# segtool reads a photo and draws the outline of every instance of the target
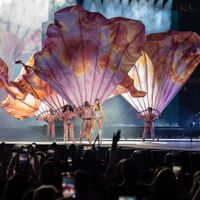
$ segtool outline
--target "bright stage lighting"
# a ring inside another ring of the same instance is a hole
[[[12,80],[20,70],[18,67],[15,67],[14,61],[20,59],[26,62],[34,52],[40,49],[41,45],[41,22],[48,20],[48,1],[44,0],[36,0],[32,1],[28,0],[1,0],[0,9],[0,56],[6,63],[9,67],[9,75]]]
[[[41,36],[42,28],[41,24],[48,19],[49,0],[33,0],[35,1],[27,0],[0,0],[0,57],[5,61],[9,68],[9,76],[10,80],[14,80],[21,70],[21,67],[15,66],[15,61],[20,59],[26,62],[32,55],[41,48]],[[0,110],[1,120],[1,127],[11,127],[18,126],[18,122],[12,118],[6,115],[4,111]],[[5,95],[4,91],[0,91],[0,95],[1,99],[5,99],[6,95]],[[27,123],[23,125],[27,126]]]
[[[173,0],[169,0],[164,4],[164,0],[158,0],[157,2],[154,0],[131,0],[129,3],[129,0],[104,0],[102,4],[100,0],[84,0],[83,5],[87,10],[95,12],[99,12],[101,13],[108,18],[118,17],[122,16],[128,18],[141,20],[145,25],[147,34],[154,33],[169,31],[171,26],[171,14],[172,4]]]

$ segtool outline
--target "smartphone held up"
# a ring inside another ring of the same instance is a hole
[[[75,197],[75,178],[73,174],[73,173],[68,172],[64,172],[63,174],[62,172],[62,193],[64,197]]]

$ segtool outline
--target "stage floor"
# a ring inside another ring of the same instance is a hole
[[[160,138],[159,140],[152,141],[148,139],[144,142],[143,143],[141,139],[137,139],[131,138],[126,139],[122,137],[120,141],[119,142],[119,146],[123,147],[132,148],[154,149],[175,150],[197,151],[200,151],[200,139],[168,139],[164,139]],[[0,129],[0,141],[3,142],[3,141],[8,144],[30,144],[34,142],[38,144],[44,145],[51,144],[54,140],[47,138],[46,133],[47,132],[41,131],[42,132],[33,130],[35,129],[28,128],[14,129],[10,128],[12,129]],[[64,145],[62,144],[68,145],[72,143],[70,142],[63,142],[62,133],[58,134],[55,140],[57,144]],[[101,146],[105,147],[109,147],[111,146],[112,138],[105,138],[103,139],[103,143]],[[82,145],[89,145],[88,141],[84,141],[83,140]],[[76,138],[76,144],[79,145],[80,143],[78,138]]]

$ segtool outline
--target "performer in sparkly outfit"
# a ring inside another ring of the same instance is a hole
[[[91,133],[92,136],[96,126],[96,122],[98,124],[98,128],[99,144],[102,144],[102,123],[103,117],[105,121],[105,114],[103,108],[103,107],[100,103],[99,99],[97,98],[95,101],[94,105],[93,106],[93,110],[94,114],[92,126]]]

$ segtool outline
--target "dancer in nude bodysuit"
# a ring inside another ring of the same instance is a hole
[[[68,141],[68,137],[69,139],[70,137],[70,142],[71,140],[74,144],[75,143],[74,132],[74,128],[73,119],[77,117],[76,113],[75,113],[73,108],[69,105],[66,105],[65,107],[64,105],[63,112],[60,116],[63,120],[65,122],[63,123],[64,127],[64,131],[63,138],[64,136],[64,141]],[[69,137],[67,136],[69,135]]]
[[[81,143],[83,138],[85,138],[89,141],[90,145],[92,140],[91,130],[92,126],[93,114],[94,114],[92,108],[89,103],[88,101],[85,101],[83,109],[82,107],[80,113],[82,120],[82,128],[80,134],[80,143]]]
[[[51,138],[51,139],[55,139],[55,121],[57,118],[57,116],[55,116],[54,112],[51,108],[48,112],[48,114],[43,117],[39,117],[38,120],[39,121],[47,121],[48,125],[47,123],[47,136]]]
[[[154,110],[150,107],[148,107],[146,111],[148,111],[144,114],[140,114],[139,113],[138,118],[143,119],[144,119],[145,123],[144,129],[143,131],[142,140],[145,141],[148,130],[150,130],[151,135],[151,139],[154,141],[155,134],[154,130],[154,126],[153,121],[159,117],[151,111]]]

